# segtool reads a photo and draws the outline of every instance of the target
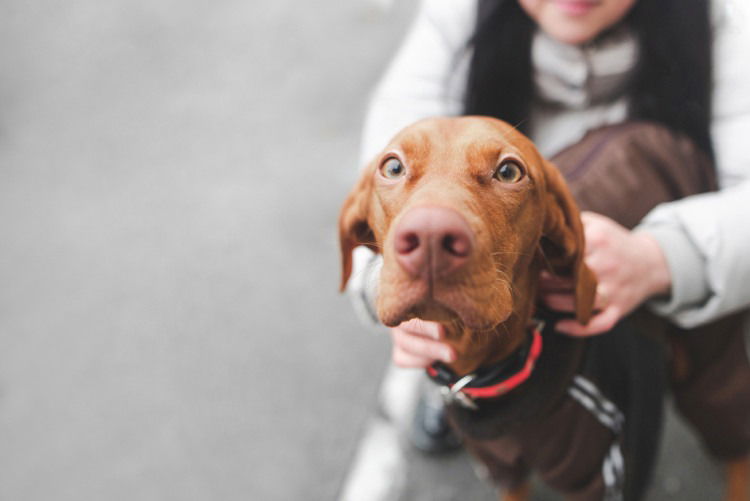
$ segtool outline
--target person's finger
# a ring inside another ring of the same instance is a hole
[[[554,291],[573,290],[573,282],[571,278],[557,276],[543,270],[540,274],[540,289],[547,291]]]
[[[438,323],[414,318],[402,323],[398,327],[414,334],[428,337],[436,340],[440,340],[444,338],[444,327]]]
[[[585,241],[584,256],[588,258],[591,255],[597,251],[600,246],[604,244],[605,233],[603,233],[602,224],[603,218],[598,214],[591,212],[581,212],[581,219],[584,227]]]
[[[597,287],[594,304],[594,309],[598,311],[602,311],[609,306],[611,298],[604,287],[600,285]]]
[[[587,325],[583,325],[572,319],[565,319],[558,322],[555,326],[557,331],[568,335],[579,337],[585,337],[600,334],[611,330],[620,318],[620,313],[618,308],[612,306],[593,316]]]
[[[432,360],[441,360],[448,363],[454,361],[455,357],[454,350],[448,345],[442,342],[418,335],[417,335],[398,327],[391,330],[393,342],[400,350],[416,357],[426,358]]]
[[[545,294],[541,296],[542,302],[548,307],[553,310],[558,311],[571,312],[575,310],[575,300],[573,294]]]
[[[405,351],[394,345],[392,352],[392,361],[396,366],[404,368],[428,368],[434,361],[434,359],[416,356]]]
[[[593,271],[599,280],[608,280],[617,275],[620,267],[616,258],[612,256],[611,251],[602,251],[594,252],[586,256],[585,261],[586,265]]]
[[[596,213],[592,211],[582,210],[580,213],[580,217],[582,221],[584,223],[588,222],[597,218],[597,213]]]
[[[610,218],[596,212],[590,211],[581,211],[580,217],[583,224],[588,226],[594,225],[610,220]]]

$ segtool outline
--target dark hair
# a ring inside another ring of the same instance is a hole
[[[638,0],[624,21],[630,25],[640,43],[639,61],[629,89],[631,118],[655,121],[688,136],[709,155],[713,153],[710,132],[712,68],[712,35],[708,0]],[[504,119],[523,131],[527,131],[533,88],[531,58],[531,44],[535,24],[521,8],[516,0],[479,0],[478,20],[471,42],[473,50],[465,102],[465,113],[488,115]]]

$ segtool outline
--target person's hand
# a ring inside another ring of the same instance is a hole
[[[586,241],[585,262],[597,277],[598,284],[595,302],[595,314],[585,326],[572,319],[561,320],[556,325],[557,331],[576,336],[590,336],[608,331],[622,318],[652,296],[668,293],[671,286],[671,278],[666,260],[656,240],[646,233],[630,231],[609,218],[592,212],[582,212],[582,218]],[[543,303],[552,309],[560,311],[574,311],[574,297],[572,291],[572,282],[543,274],[540,285],[540,293]]]
[[[438,360],[449,363],[455,360],[456,355],[454,350],[447,343],[443,342],[445,335],[444,327],[438,323],[425,321],[417,319],[411,319],[390,330],[393,343],[392,360],[395,365],[406,368],[426,368]]]

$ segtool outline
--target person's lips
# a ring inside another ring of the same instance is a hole
[[[568,15],[577,16],[581,16],[587,14],[601,2],[594,0],[554,0],[559,9]]]

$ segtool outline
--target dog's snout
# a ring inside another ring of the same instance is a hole
[[[419,207],[411,210],[403,216],[395,231],[394,248],[397,260],[401,267],[413,276],[430,276],[438,277],[446,275],[462,267],[471,255],[472,247],[472,237],[470,229],[462,216],[452,209],[433,207]]]

